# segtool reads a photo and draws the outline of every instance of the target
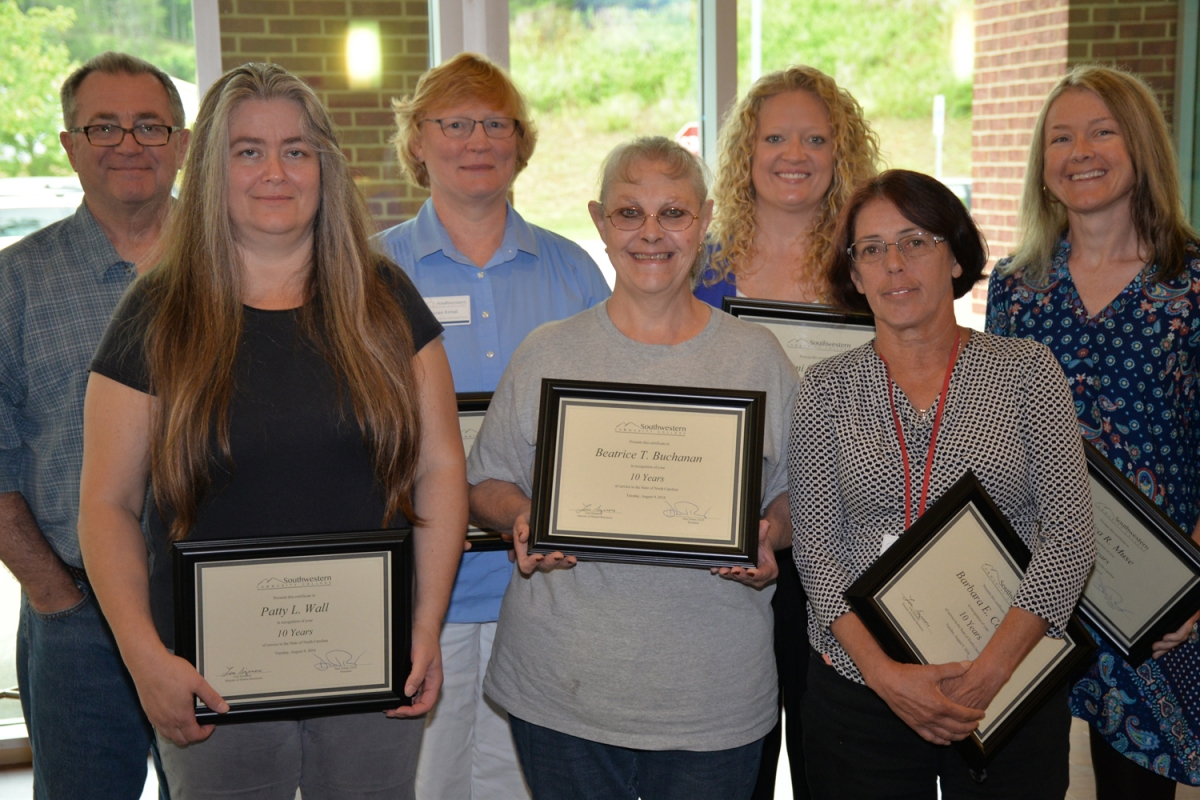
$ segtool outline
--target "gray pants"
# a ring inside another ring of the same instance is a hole
[[[304,800],[410,800],[414,797],[415,771],[425,720],[391,720],[380,712],[290,721],[219,725],[208,740],[181,749],[160,735],[158,739],[172,800],[293,800],[299,787]]]

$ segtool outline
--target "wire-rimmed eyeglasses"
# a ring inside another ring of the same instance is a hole
[[[519,119],[507,117],[491,117],[486,119],[478,120],[465,117],[448,117],[437,119],[428,117],[421,122],[433,122],[439,125],[444,135],[449,138],[460,139],[471,137],[477,124],[481,124],[487,137],[493,139],[502,139],[511,138],[521,127]]]
[[[182,130],[181,127],[156,124],[140,124],[128,129],[112,124],[98,124],[67,129],[71,133],[83,132],[90,144],[101,147],[116,147],[122,143],[126,134],[131,134],[136,142],[141,146],[156,147],[167,145],[172,133]]]
[[[621,230],[632,231],[640,229],[649,217],[656,218],[660,227],[664,230],[676,232],[688,229],[699,216],[685,209],[674,207],[665,208],[654,214],[647,214],[642,209],[635,207],[624,207],[605,214],[613,226]]]
[[[870,263],[884,260],[888,247],[895,247],[900,254],[909,260],[920,259],[931,253],[938,243],[945,242],[945,238],[921,232],[900,238],[897,242],[888,243],[878,239],[861,240],[852,244],[847,250],[852,260],[858,263]]]

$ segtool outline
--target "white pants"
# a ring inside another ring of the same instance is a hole
[[[497,623],[445,623],[440,640],[445,681],[438,702],[428,716],[417,768],[416,795],[419,800],[519,800],[530,797],[518,761],[506,712],[483,695],[482,684],[492,649]]]

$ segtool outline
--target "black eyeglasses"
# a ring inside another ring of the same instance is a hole
[[[101,147],[116,147],[122,143],[126,134],[131,134],[136,142],[141,146],[154,147],[167,145],[172,133],[182,130],[181,127],[153,124],[141,124],[128,129],[112,124],[99,124],[68,129],[68,133],[82,132],[90,144]]]
[[[495,117],[479,120],[463,117],[448,117],[437,119],[429,118],[421,121],[437,123],[446,137],[457,139],[468,138],[473,134],[476,124],[482,125],[487,138],[498,139],[511,138],[520,128],[520,121],[514,118],[502,117]]]

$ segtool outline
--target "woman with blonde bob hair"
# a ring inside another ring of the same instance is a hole
[[[808,66],[794,66],[761,77],[729,114],[721,134],[714,191],[715,209],[708,245],[708,266],[695,290],[696,297],[719,308],[723,297],[736,294],[771,300],[831,303],[832,289],[824,268],[834,257],[834,233],[839,212],[857,185],[875,175],[880,157],[877,140],[855,99],[821,71]],[[780,707],[788,712],[787,740],[793,790],[798,799],[808,796],[799,714],[809,657],[804,642],[807,620],[806,599],[789,553],[779,553],[780,575],[773,605],[776,619],[775,646],[781,688]],[[782,724],[778,724],[765,741],[755,800],[773,799]]]
[[[750,297],[804,301],[827,301],[830,290],[821,270],[833,255],[833,233],[840,210],[857,185],[875,175],[880,158],[879,144],[857,101],[823,72],[809,66],[794,66],[761,77],[729,113],[719,139],[719,154],[713,192],[715,209],[710,238],[710,262],[697,296],[717,306],[720,296],[737,292]]]
[[[443,339],[458,392],[493,392],[516,347],[539,325],[573,315],[607,298],[610,290],[592,259],[576,243],[524,221],[507,199],[513,182],[532,156],[537,135],[523,97],[504,70],[481,55],[462,53],[422,75],[411,97],[395,102],[397,133],[394,138],[399,161],[408,180],[431,191],[416,217],[379,234],[381,246],[407,273],[423,296],[440,299],[437,306],[447,325]],[[528,797],[505,713],[483,696],[480,683],[490,657],[502,598],[513,568],[504,551],[465,552],[457,577],[441,640],[445,679],[441,702],[429,716],[418,769],[417,794],[421,800],[461,797]]]
[[[1081,433],[1181,528],[1200,541],[1200,406],[1195,375],[1200,354],[1197,315],[1200,304],[1200,244],[1183,211],[1169,131],[1152,91],[1137,77],[1113,68],[1086,64],[1071,71],[1051,90],[1035,126],[1020,213],[1019,245],[1015,254],[999,263],[988,285],[988,328],[992,333],[1038,340],[1053,350],[1070,384]],[[1089,722],[1098,800],[1174,798],[1177,781],[1200,786],[1200,706],[1193,691],[1200,679],[1200,644],[1193,626],[1199,614],[1154,645],[1152,658],[1140,664],[1127,663],[1114,648],[1100,639],[1097,662],[1069,695],[1073,714]]]
[[[277,65],[249,64],[226,73],[206,94],[193,129],[182,190],[158,263],[133,285],[118,309],[93,361],[85,404],[84,460],[79,531],[87,571],[158,738],[171,793],[175,798],[293,797],[300,786],[306,798],[410,797],[423,722],[415,719],[435,703],[441,681],[438,639],[465,526],[465,479],[450,374],[436,322],[404,274],[369,247],[369,217],[337,141],[329,115],[309,87]],[[215,726],[197,724],[194,699],[223,714],[229,706],[189,662],[175,656],[171,543],[406,527],[414,528],[416,579],[411,658],[413,666],[403,689],[413,704],[386,712]],[[148,517],[152,567],[140,525],[148,479],[154,490]]]

